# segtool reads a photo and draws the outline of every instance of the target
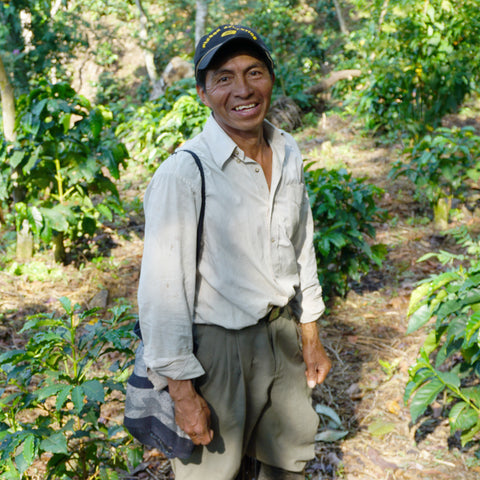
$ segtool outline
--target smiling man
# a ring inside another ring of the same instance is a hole
[[[145,362],[151,375],[167,377],[170,394],[175,403],[176,422],[192,439],[196,447],[188,460],[172,460],[176,480],[232,480],[237,476],[243,456],[249,455],[261,462],[260,479],[304,479],[304,464],[314,457],[314,440],[319,420],[311,404],[311,389],[325,379],[331,364],[319,338],[316,322],[324,311],[313,246],[313,222],[303,178],[303,163],[298,147],[292,137],[266,121],[275,78],[273,61],[267,48],[256,32],[246,26],[222,25],[203,37],[197,46],[194,59],[198,95],[212,112],[201,134],[189,141],[159,167],[148,188],[145,198],[146,223],[144,253],[138,294],[140,323],[145,347]],[[202,202],[200,174],[191,155],[183,150],[192,150],[200,158],[205,174],[205,212],[201,250],[197,260],[197,230]]]

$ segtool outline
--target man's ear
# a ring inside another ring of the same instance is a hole
[[[210,108],[210,106],[206,97],[205,91],[201,86],[197,84],[196,87],[197,92],[203,104]]]

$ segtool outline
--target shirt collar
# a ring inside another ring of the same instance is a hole
[[[243,160],[245,157],[244,153],[220,126],[216,121],[212,114],[211,114],[206,123],[203,130],[208,147],[212,153],[212,157],[221,170],[227,161],[235,154]],[[270,145],[278,145],[279,148],[286,143],[282,131],[276,128],[269,122],[264,120],[266,139]]]
[[[205,135],[205,140],[212,154],[213,159],[222,170],[224,164],[228,161],[238,148],[235,143],[218,124],[212,114],[211,114],[204,127],[203,132]]]

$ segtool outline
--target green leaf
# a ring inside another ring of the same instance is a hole
[[[38,116],[39,116],[48,102],[50,100],[47,98],[45,98],[41,100],[37,102],[36,102],[31,110],[33,115]]]
[[[60,433],[55,433],[44,439],[40,444],[40,449],[47,452],[56,453],[60,453],[67,454],[68,452],[67,439],[63,433],[59,432]]]
[[[64,405],[72,391],[73,387],[72,385],[65,385],[67,386],[63,386],[61,391],[59,391],[57,397],[55,407],[56,405],[56,410],[59,411]]]
[[[348,431],[336,430],[327,429],[315,435],[315,441],[320,442],[334,442],[339,440],[345,437],[348,433]]]
[[[324,415],[330,418],[336,425],[341,426],[342,424],[341,420],[337,413],[331,408],[325,405],[319,404],[318,403],[315,407],[316,412],[321,415]]]
[[[141,448],[136,447],[132,444],[127,450],[127,455],[128,461],[135,469],[143,460],[143,449]]]
[[[470,387],[462,388],[462,392],[465,397],[469,400],[478,408],[480,408],[480,385]]]
[[[96,401],[102,403],[104,402],[104,389],[102,384],[97,380],[90,380],[82,384],[82,387],[85,394],[90,400]]]
[[[462,412],[463,411],[468,408],[468,404],[463,401],[461,401],[457,403],[451,408],[449,415],[449,420],[451,427],[451,431],[455,431],[457,428],[456,424],[459,416]]]
[[[479,420],[479,417],[476,411],[472,408],[465,402],[459,402],[453,406],[450,412],[449,416],[449,420],[451,425],[452,431],[457,430],[463,431],[468,430],[474,426]]]
[[[50,208],[40,207],[39,209],[44,219],[46,219],[51,227],[53,229],[59,232],[64,232],[68,231],[69,225],[66,215],[62,208],[58,208],[60,205],[56,205],[54,208]]]
[[[72,393],[72,401],[74,404],[75,409],[79,414],[83,408],[84,404],[84,392],[82,386],[77,386],[73,388]]]
[[[418,305],[425,297],[431,291],[431,286],[430,282],[425,282],[413,290],[410,297],[409,305],[407,311],[407,316],[410,316],[414,311],[418,309]]]
[[[410,317],[408,326],[407,330],[407,334],[412,333],[420,328],[426,324],[430,320],[431,316],[430,309],[428,305],[423,305],[415,311]]]
[[[108,221],[112,221],[113,220],[113,216],[111,211],[109,207],[102,203],[101,203],[96,206],[97,211],[99,211]]]
[[[99,136],[102,130],[104,121],[103,117],[101,113],[98,109],[92,111],[89,118],[90,120],[90,128],[93,138],[97,139]]]
[[[410,405],[410,411],[413,423],[415,423],[419,417],[423,414],[429,405],[434,401],[437,396],[445,387],[441,381],[437,379],[433,379],[433,380],[419,388],[415,393]]]
[[[460,379],[457,373],[456,373],[452,371],[447,371],[443,372],[441,371],[437,371],[436,373],[443,383],[449,388],[454,391],[458,391],[457,390],[460,386]]]
[[[476,424],[472,426],[469,430],[462,432],[461,437],[461,445],[464,446],[470,441],[474,439],[479,431],[480,431],[480,419]]]
[[[24,157],[26,152],[24,150],[18,151],[20,150],[15,150],[9,161],[10,165],[13,169],[17,168],[18,166],[22,161]]]
[[[72,315],[73,313],[72,307],[70,299],[64,296],[63,296],[59,298],[59,302],[60,302],[67,315]]]
[[[15,456],[15,462],[20,472],[24,473],[33,462],[36,456],[37,451],[36,446],[35,438],[34,434],[28,434],[22,445],[20,447],[20,453]]]
[[[97,227],[96,220],[93,218],[89,216],[84,216],[82,220],[82,229],[85,234],[94,235]]]
[[[423,348],[427,356],[431,354],[438,347],[439,343],[439,339],[437,339],[437,335],[435,330],[431,330],[433,331],[430,331],[425,340],[423,346]]]
[[[377,437],[382,437],[387,434],[395,430],[396,426],[395,423],[382,420],[377,420],[368,425],[368,430],[371,435]]]
[[[57,385],[51,385],[49,386],[36,391],[35,393],[37,397],[37,400],[40,401],[40,402],[53,395],[55,395],[64,388],[64,385],[60,384],[55,384]]]

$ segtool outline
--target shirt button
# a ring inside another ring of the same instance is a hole
[[[272,236],[271,241],[273,244],[275,241],[275,240]]]
[[[257,167],[256,166],[255,170],[257,173],[261,170]]]
[[[241,161],[238,157],[236,160],[237,163],[241,163]]]

